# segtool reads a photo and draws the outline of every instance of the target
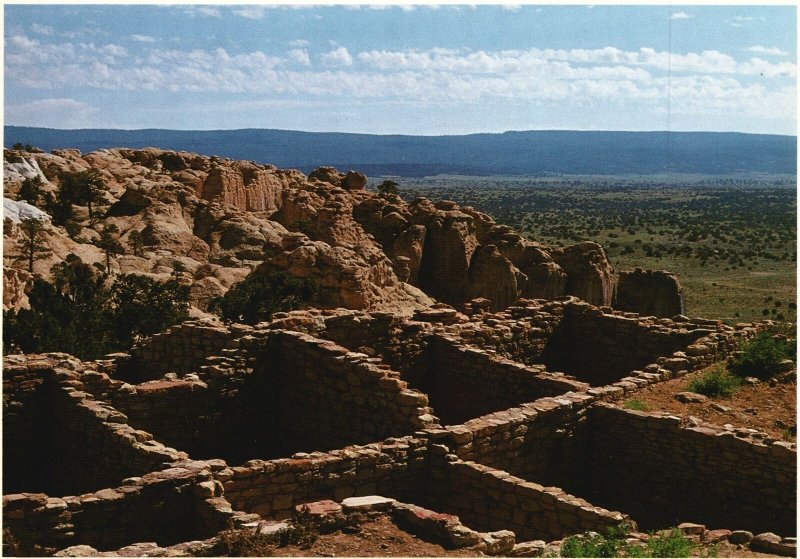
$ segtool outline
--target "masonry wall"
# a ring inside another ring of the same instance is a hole
[[[647,526],[666,525],[681,521],[695,521],[715,528],[746,529],[756,533],[770,531],[786,536],[796,534],[796,452],[788,443],[774,442],[764,444],[706,428],[685,426],[675,419],[604,406],[595,406],[590,410],[587,432],[584,442],[589,460],[582,473],[586,482],[580,494],[603,506],[620,506]]]
[[[395,372],[379,366],[364,355],[354,354],[332,342],[314,338],[306,334],[285,331],[274,335],[275,345],[270,352],[278,367],[276,372],[278,420],[284,447],[290,449],[294,441],[304,440],[304,447],[291,450],[326,450],[352,444],[363,444],[413,432],[434,422],[426,395],[408,388]]]
[[[183,374],[193,371],[199,367],[208,356],[223,354],[223,350],[235,347],[234,340],[249,331],[249,327],[241,325],[234,325],[229,328],[203,321],[187,321],[142,341],[130,350],[130,357],[118,363],[117,377],[135,383],[158,379],[168,372]]]
[[[458,338],[437,335],[432,338],[425,354],[424,366],[419,372],[405,376],[413,385],[429,395],[435,412],[444,424],[459,424],[466,420],[544,397],[559,395],[569,391],[579,391],[587,389],[588,385],[564,377],[546,373],[543,367],[528,367],[488,353],[481,349],[464,347]]]
[[[3,496],[3,524],[24,547],[38,555],[50,554],[59,549],[74,545],[89,545],[100,550],[112,550],[132,543],[147,541],[167,545],[188,540],[208,538],[227,526],[229,521],[245,517],[244,513],[232,513],[229,503],[219,496],[221,489],[215,489],[209,466],[203,463],[179,464],[175,467],[128,480],[126,484],[81,495],[61,498],[37,494],[16,494]],[[40,546],[38,550],[31,548],[35,544]]]
[[[127,414],[132,425],[153,433],[157,438],[198,458],[222,457],[235,465],[253,458],[268,459],[303,451],[326,450],[353,444],[363,444],[413,432],[433,422],[425,395],[409,389],[396,373],[380,366],[367,356],[351,352],[333,342],[297,332],[264,329],[241,340],[241,349],[229,352],[227,357],[209,359],[199,368],[197,380],[183,379],[149,382],[111,394],[113,404]]]
[[[147,433],[139,432],[126,424],[127,418],[109,405],[95,400],[90,393],[81,391],[80,373],[55,367],[55,361],[43,359],[30,361],[5,373],[6,378],[28,379],[19,384],[10,381],[6,395],[9,413],[4,422],[5,437],[4,488],[5,493],[21,491],[42,491],[55,495],[78,494],[119,483],[122,479],[157,469],[181,455],[153,441]]]
[[[489,531],[508,529],[514,531],[518,541],[538,539],[550,541],[586,531],[603,531],[622,522],[626,517],[620,513],[608,511],[594,506],[555,487],[547,487],[512,476],[505,472],[472,462],[459,461],[447,462],[442,460],[434,475],[430,490],[429,502],[434,509],[458,515],[462,522],[474,529]]]
[[[269,461],[252,460],[240,467],[229,468],[215,473],[215,478],[223,483],[225,495],[235,509],[259,514],[267,518],[290,518],[295,505],[324,499],[341,500],[350,496],[379,495],[389,496],[410,502],[420,502],[425,485],[427,440],[405,437],[370,445],[340,449],[325,453],[302,454],[294,457]]]
[[[601,310],[588,305],[572,304],[566,307],[564,316],[540,358],[550,371],[561,371],[572,375],[594,386],[601,386],[615,382],[630,372],[656,360],[659,356],[668,355],[683,349],[698,339],[709,334],[713,330],[694,324],[688,324],[683,328],[664,319],[665,325],[650,324],[635,317],[618,314],[604,314]]]

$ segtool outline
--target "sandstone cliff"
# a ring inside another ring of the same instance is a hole
[[[73,252],[89,263],[103,262],[103,253],[93,245],[102,224],[112,223],[119,228],[125,252],[112,260],[112,273],[136,272],[166,279],[176,273],[191,289],[191,302],[202,312],[213,297],[217,297],[249,274],[283,269],[296,276],[312,278],[320,285],[315,306],[383,310],[409,315],[438,301],[459,307],[474,298],[486,298],[494,311],[505,308],[521,297],[550,299],[573,294],[597,305],[611,305],[613,292],[612,269],[601,246],[590,241],[555,250],[527,239],[483,213],[445,201],[433,202],[423,197],[408,203],[395,195],[380,196],[365,189],[367,177],[355,171],[343,173],[331,167],[318,168],[307,177],[295,170],[283,170],[267,165],[150,148],[132,149],[118,148],[81,155],[76,149],[30,154],[6,150],[6,193],[13,197],[21,181],[30,176],[43,176],[45,190],[56,191],[62,172],[98,170],[108,187],[107,206],[100,220],[91,224],[83,208],[77,208],[79,225],[68,233],[61,227],[48,226],[46,236],[54,254],[35,263],[34,272],[48,279],[51,266]],[[17,242],[12,228],[5,231],[4,266],[21,270],[22,266],[15,254]],[[135,255],[129,241],[134,230],[140,233],[145,246]]]

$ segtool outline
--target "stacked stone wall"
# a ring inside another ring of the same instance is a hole
[[[128,414],[131,425],[153,433],[160,439],[198,458],[222,457],[236,465],[252,458],[268,459],[303,451],[327,450],[353,444],[363,444],[416,431],[435,422],[425,395],[409,389],[399,375],[365,355],[351,352],[333,342],[298,332],[277,330],[253,330],[251,334],[235,341],[242,348],[229,351],[224,358],[209,358],[197,370],[197,376],[122,387],[108,396],[116,407]]]
[[[9,371],[9,376],[28,379],[6,395],[9,410],[13,410],[8,417],[10,430],[16,425],[29,427],[23,434],[31,440],[23,441],[11,431],[3,446],[13,458],[4,460],[4,483],[11,491],[42,490],[56,495],[76,494],[118,484],[122,479],[162,468],[164,464],[186,456],[151,440],[152,436],[127,426],[127,417],[106,403],[97,401],[84,388],[78,372],[57,366],[58,361],[53,359],[34,359],[29,363],[23,362]],[[23,453],[11,445],[18,445],[39,450]],[[64,365],[74,368],[74,361],[61,361]]]
[[[178,462],[172,468],[129,479],[123,485],[77,496],[49,497],[43,494],[21,494],[5,495],[3,499],[4,527],[9,529],[16,540],[31,551],[43,554],[74,545],[89,545],[99,550],[111,550],[137,542],[147,541],[168,545],[191,539],[202,539],[212,536],[232,522],[249,519],[245,513],[234,513],[225,499],[221,497],[221,487],[215,487],[210,464],[201,462]],[[35,544],[40,546],[38,550],[31,547]]]
[[[235,509],[259,514],[267,518],[289,518],[296,505],[325,499],[340,500],[348,497],[380,494],[415,502],[421,501],[425,486],[427,441],[410,436],[362,446],[349,447],[325,453],[297,454],[292,458],[267,461],[253,460],[240,467],[227,468],[214,475],[223,484],[225,495]]]
[[[461,521],[476,530],[512,530],[519,540],[556,540],[571,534],[580,533],[588,530],[602,532],[623,522],[627,517],[618,512],[613,512],[594,506],[555,487],[546,487],[481,464],[458,460],[441,462],[434,475],[431,489],[433,508],[458,515]]]
[[[717,323],[710,324],[706,321],[678,324],[666,319],[647,319],[631,313],[604,313],[601,309],[585,304],[576,303],[566,307],[565,315],[550,340],[542,356],[542,361],[549,370],[563,371],[595,386],[603,386],[617,381],[631,371],[653,362],[660,356],[668,355],[683,349],[716,329]]]
[[[180,375],[194,371],[210,356],[223,354],[224,350],[235,347],[235,339],[248,332],[250,327],[238,325],[227,327],[208,321],[187,321],[142,341],[130,350],[130,356],[126,359],[120,360],[117,366],[117,376],[130,382],[142,382],[161,378],[165,373],[174,372]]]
[[[436,422],[436,418],[431,415],[427,395],[407,388],[409,384],[399,378],[399,374],[380,366],[365,355],[351,352],[332,342],[315,338],[306,334],[285,331],[276,335],[280,350],[276,351],[278,391],[277,405],[282,434],[287,442],[298,440],[305,441],[306,450],[326,450],[352,444],[361,444],[413,432]],[[266,355],[264,361],[271,357]]]
[[[582,391],[588,388],[587,384],[578,382],[562,375],[547,373],[542,366],[526,366],[489,353],[481,349],[463,346],[457,338],[438,334],[430,342],[424,360],[425,366],[421,373],[407,377],[412,384],[429,395],[435,412],[445,424],[457,424],[466,420],[544,397],[559,395],[569,391]]]
[[[787,442],[746,438],[741,434],[705,426],[687,425],[677,418],[652,415],[603,405],[591,408],[584,442],[588,458],[583,473],[586,484],[582,495],[603,506],[619,506],[646,524],[668,524],[686,520],[702,523],[714,528],[745,529],[755,533],[769,531],[792,536],[796,533],[796,449]]]

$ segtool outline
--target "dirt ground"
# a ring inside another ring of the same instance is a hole
[[[704,370],[695,372],[680,378],[649,386],[636,393],[632,398],[644,402],[647,412],[668,412],[675,415],[696,417],[707,422],[722,425],[729,424],[736,428],[746,427],[766,432],[774,439],[795,441],[789,432],[793,427],[796,432],[797,392],[796,382],[782,383],[771,386],[766,380],[754,385],[744,385],[730,397],[713,397],[702,403],[682,403],[675,399],[675,393],[687,391],[687,386],[690,381],[703,375]]]
[[[340,531],[330,534],[320,535],[310,547],[289,546],[276,548],[271,555],[278,556],[335,557],[364,557],[368,556],[381,557],[467,557],[478,555],[474,550],[448,550],[439,545],[426,542],[400,529],[387,516],[380,516],[359,526],[348,529],[349,533]]]

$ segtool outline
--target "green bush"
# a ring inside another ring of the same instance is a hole
[[[225,320],[253,324],[268,320],[275,312],[284,312],[300,308],[311,302],[317,291],[317,285],[313,280],[295,277],[285,272],[273,271],[265,273],[254,273],[232,287],[223,297],[212,302],[209,309],[219,313]]]
[[[626,401],[623,405],[624,408],[632,410],[641,411],[648,411],[648,407],[646,403],[641,400],[633,398],[635,399],[630,399]]]
[[[604,535],[585,533],[581,536],[572,536],[566,539],[562,545],[561,556],[577,558],[590,557],[625,557],[629,558],[638,557],[650,558],[661,557],[690,557],[695,546],[679,529],[675,528],[668,532],[663,532],[657,535],[652,533],[644,546],[631,544],[626,541],[627,531],[621,527],[612,529]]]
[[[91,266],[85,264],[76,255],[69,255],[65,261],[53,267],[54,285],[39,279],[35,280],[29,296],[30,309],[3,312],[3,342],[7,352],[39,353],[55,351],[62,351],[83,359],[95,359],[113,351],[127,350],[136,339],[154,334],[188,317],[188,288],[173,280],[162,283],[145,276],[131,274],[119,276],[109,290]]]
[[[690,557],[694,546],[691,541],[687,539],[679,529],[673,528],[668,534],[652,535],[647,542],[647,556],[652,557],[672,557],[670,558]]]
[[[702,376],[689,382],[687,388],[689,391],[711,397],[728,397],[741,387],[742,382],[741,378],[728,372],[722,365],[717,365]]]
[[[737,354],[729,367],[732,372],[741,376],[752,376],[765,379],[781,372],[780,362],[786,359],[796,359],[796,339],[790,340],[784,337],[775,337],[769,332],[761,332],[752,340],[742,345],[740,349],[741,353]]]

